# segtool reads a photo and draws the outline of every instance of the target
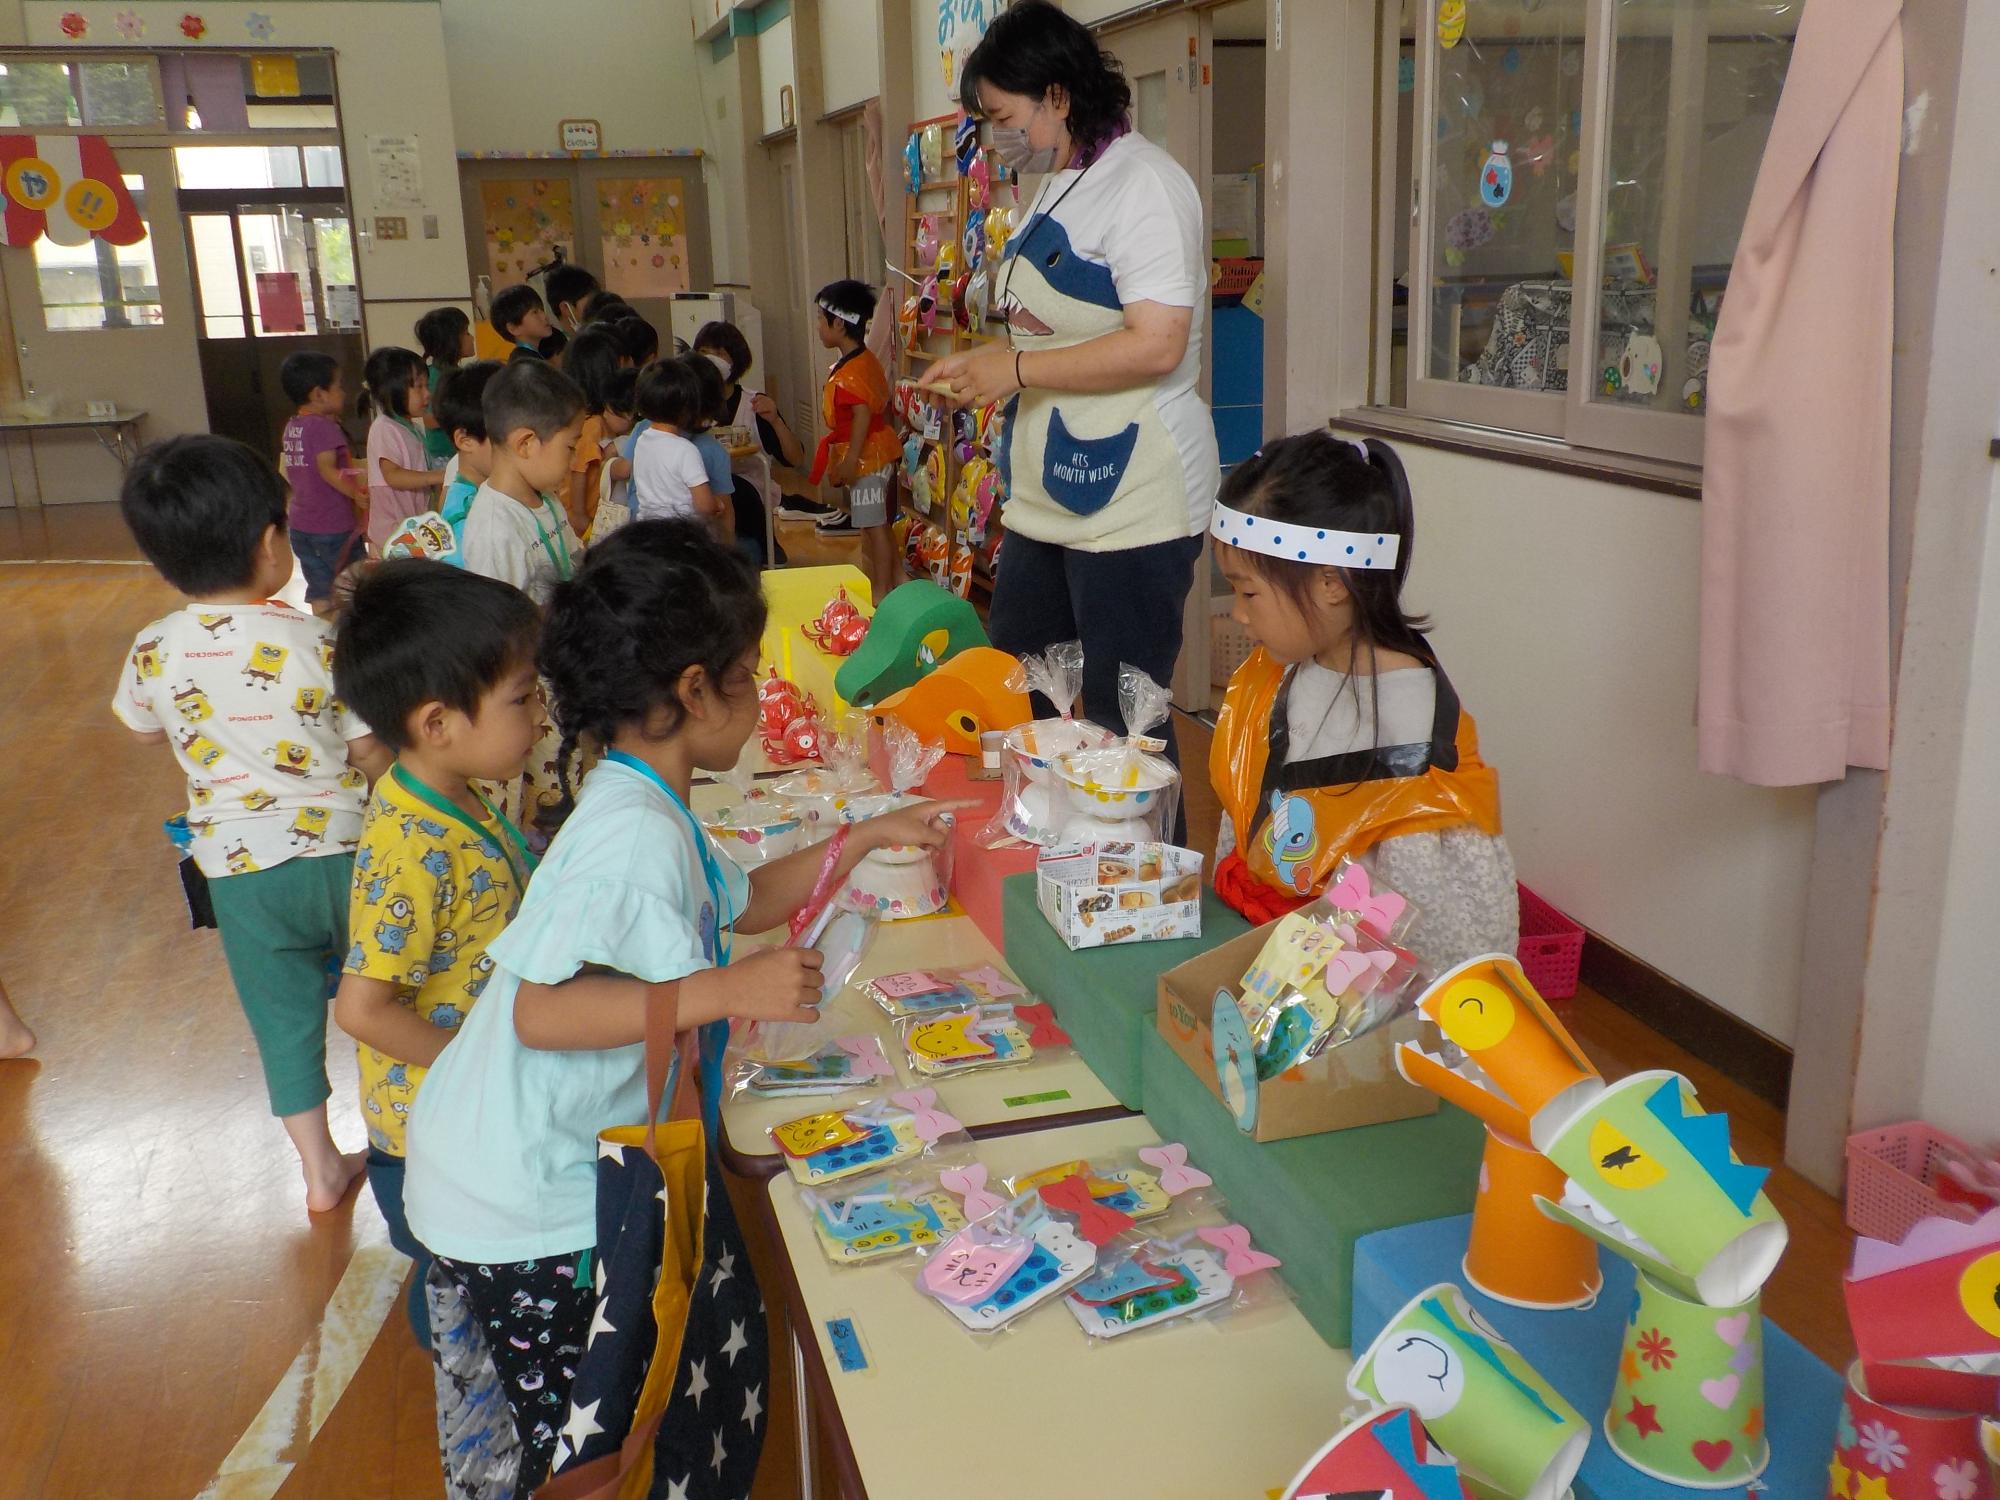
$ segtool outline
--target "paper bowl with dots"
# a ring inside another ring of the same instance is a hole
[[[703,819],[703,827],[740,866],[752,867],[784,857],[804,846],[807,822],[790,802],[777,798],[757,798],[726,808]]]

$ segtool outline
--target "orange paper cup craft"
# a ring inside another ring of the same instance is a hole
[[[1541,1148],[1580,1110],[1605,1090],[1604,1080],[1526,977],[1516,957],[1492,953],[1464,963],[1438,978],[1419,1000],[1419,1008],[1466,1057],[1455,1065],[1445,1057],[1431,1059],[1441,1067],[1457,1073],[1483,1091],[1497,1092],[1511,1113],[1490,1105],[1472,1110],[1484,1120]],[[1462,1102],[1459,1093],[1439,1091],[1454,1103]],[[1526,1117],[1526,1135],[1513,1128]],[[1430,1076],[1411,1080],[1431,1086]]]
[[[1534,1204],[1537,1195],[1559,1200],[1565,1180],[1563,1170],[1520,1139],[1511,1139],[1488,1127],[1468,1248],[1463,1264],[1464,1275],[1476,1290],[1497,1301],[1521,1307],[1551,1310],[1586,1307],[1594,1303],[1603,1285],[1596,1244],[1574,1229],[1547,1219]]]

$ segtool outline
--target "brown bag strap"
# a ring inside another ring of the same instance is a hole
[[[697,1041],[693,1032],[683,1039],[678,1033],[678,981],[648,984],[645,997],[645,1049],[647,1124],[646,1152],[658,1162],[657,1128],[668,1077],[677,1054],[681,1066],[667,1119],[678,1120],[694,1118],[698,1114],[697,1077],[699,1071]]]

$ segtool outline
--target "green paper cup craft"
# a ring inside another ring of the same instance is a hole
[[[1484,1321],[1458,1287],[1445,1282],[1420,1293],[1393,1318],[1354,1366],[1347,1384],[1355,1397],[1414,1409],[1439,1445],[1455,1458],[1471,1492],[1497,1500],[1558,1500],[1567,1493],[1588,1447],[1589,1429],[1583,1418],[1527,1360]]]
[[[1673,1072],[1651,1071],[1621,1079],[1573,1117],[1543,1148],[1567,1175],[1562,1202],[1537,1199],[1542,1211],[1583,1231],[1671,1289],[1716,1308],[1731,1308],[1752,1298],[1768,1279],[1788,1241],[1787,1227],[1761,1188],[1769,1170],[1743,1164],[1731,1148],[1727,1116],[1703,1112],[1690,1082]]]
[[[969,649],[990,644],[973,605],[933,582],[920,579],[905,583],[886,596],[876,608],[868,634],[835,673],[835,690],[840,698],[855,708],[868,708],[919,681],[940,664]]]
[[[1603,1424],[1610,1447],[1626,1464],[1658,1480],[1692,1489],[1733,1489],[1762,1474],[1770,1455],[1764,1420],[1765,1402],[1760,1295],[1731,1308],[1718,1308],[1685,1298],[1642,1272],[1638,1277],[1613,1394]]]

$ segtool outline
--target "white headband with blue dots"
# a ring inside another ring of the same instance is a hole
[[[1399,557],[1400,537],[1394,534],[1359,533],[1295,525],[1251,515],[1218,503],[1214,506],[1210,532],[1220,542],[1277,558],[1343,568],[1372,569],[1394,568]]]

